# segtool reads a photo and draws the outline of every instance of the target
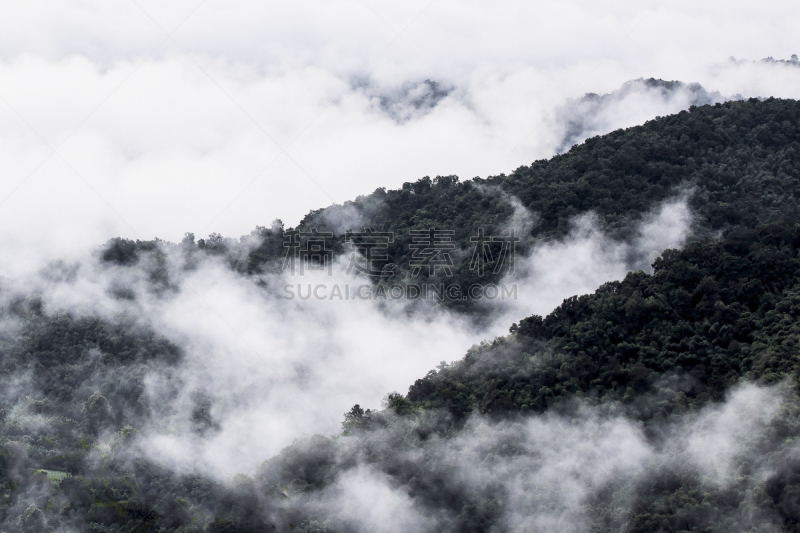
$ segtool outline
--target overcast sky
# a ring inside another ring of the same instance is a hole
[[[769,56],[783,60],[800,51],[796,38],[800,11],[794,2],[583,1],[575,2],[455,2],[446,0],[257,2],[234,0],[110,0],[2,2],[0,6],[0,244],[5,252],[0,273],[48,258],[73,254],[115,236],[177,240],[188,230],[202,236],[214,231],[236,237],[279,217],[292,226],[308,211],[428,175],[457,174],[464,178],[496,174],[553,154],[559,143],[552,111],[587,92],[609,93],[631,79],[652,77],[698,83],[723,95],[799,97],[800,67],[754,62]],[[608,127],[630,126],[663,112],[663,106],[644,97],[616,112]]]

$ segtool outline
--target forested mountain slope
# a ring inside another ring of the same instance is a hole
[[[194,235],[188,235],[182,246],[214,255],[225,255],[234,269],[252,273],[281,270],[290,232],[298,231],[304,241],[313,229],[331,235],[323,238],[332,257],[346,251],[346,231],[370,230],[393,233],[386,258],[375,262],[373,271],[380,272],[391,262],[394,281],[409,280],[412,269],[409,264],[414,254],[411,231],[433,228],[452,231],[452,275],[445,278],[440,270],[420,273],[422,281],[442,281],[468,287],[474,282],[496,282],[506,273],[508,265],[486,271],[481,280],[469,266],[474,238],[482,227],[486,235],[507,235],[516,210],[525,209],[531,218],[516,247],[519,254],[525,256],[536,242],[566,237],[573,228],[574,217],[593,211],[601,227],[612,239],[630,239],[646,215],[663,202],[685,194],[694,217],[691,231],[695,238],[708,238],[737,227],[747,228],[800,216],[800,103],[772,98],[762,101],[753,99],[692,108],[676,115],[654,119],[642,125],[586,140],[566,153],[519,168],[510,174],[461,181],[457,176],[424,177],[397,190],[380,189],[352,201],[310,212],[296,228],[286,228],[277,220],[269,227],[260,227],[238,241],[215,234],[195,242]],[[153,242],[116,241],[109,243],[105,258],[119,264],[134,264],[137,253],[153,249]],[[499,257],[501,244],[492,243],[492,257]],[[448,302],[472,313],[476,310],[459,302]],[[372,275],[375,283],[386,279]]]
[[[679,187],[695,188],[689,204],[697,217],[695,231],[704,236],[735,226],[753,227],[800,214],[800,185],[798,181],[799,133],[797,129],[800,107],[796,101],[772,99],[763,101],[749,100],[692,108],[679,114],[650,121],[641,126],[590,139],[565,154],[518,169],[511,175],[488,179],[520,199],[525,206],[541,216],[541,225],[533,231],[542,235],[566,235],[571,217],[588,210],[595,210],[611,231],[620,236],[630,231],[630,223],[656,202],[663,201]]]
[[[538,241],[565,237],[575,216],[593,210],[607,233],[626,240],[648,210],[686,190],[694,217],[694,240],[682,250],[668,250],[655,262],[653,275],[637,271],[588,295],[571,297],[546,317],[532,316],[511,327],[510,335],[474,347],[460,362],[445,364],[413,383],[407,395],[391,393],[380,410],[351,409],[339,437],[305,437],[266,462],[254,477],[239,476],[225,483],[197,474],[180,473],[141,454],[131,443],[152,412],[145,391],[144,374],[177,365],[185,355],[180,347],[153,333],[145,320],[104,320],[77,313],[48,313],[36,296],[3,289],[0,375],[4,383],[0,416],[0,531],[206,531],[210,532],[299,531],[364,531],[380,521],[403,531],[800,531],[800,466],[796,444],[800,435],[800,399],[796,388],[800,363],[800,227],[797,223],[800,198],[800,103],[769,98],[702,107],[587,141],[564,154],[500,176],[462,182],[454,177],[426,179],[309,214],[297,229],[332,231],[331,250],[344,251],[344,230],[368,228],[396,233],[390,259],[408,276],[409,229],[453,228],[457,245],[466,250],[477,227],[501,233],[520,205],[539,217],[519,247],[522,254]],[[215,235],[196,243],[190,235],[181,245],[188,268],[206,255],[221,255],[242,274],[280,269],[286,230],[278,222],[237,242]],[[168,243],[116,240],[99,251],[108,268],[137,269],[161,298],[179,289],[162,251]],[[214,426],[207,398],[193,397],[192,431],[201,434]],[[467,253],[453,276],[460,283],[470,283]],[[112,296],[135,303],[135,295],[121,286]]]
[[[498,414],[521,411],[543,411],[563,397],[576,396],[598,401],[606,398],[635,404],[635,397],[656,393],[662,400],[657,410],[648,405],[638,416],[643,420],[668,418],[673,410],[720,399],[731,386],[744,379],[768,383],[800,378],[800,224],[765,225],[753,230],[737,230],[721,241],[690,243],[683,251],[668,250],[654,263],[654,275],[632,271],[623,281],[606,283],[593,294],[571,297],[546,317],[532,316],[511,327],[511,336],[474,348],[462,361],[435,371],[411,386],[404,408],[445,408],[458,419],[474,411]]]
[[[800,467],[795,440],[800,437],[800,398],[797,387],[800,364],[800,225],[788,223],[736,230],[722,240],[694,242],[684,250],[668,250],[656,261],[654,275],[632,272],[623,281],[607,283],[593,294],[571,298],[545,318],[533,316],[512,327],[510,335],[473,348],[462,361],[441,366],[413,384],[407,395],[389,394],[385,410],[365,410],[357,405],[344,417],[344,437],[303,439],[266,463],[254,482],[261,489],[263,507],[273,498],[286,493],[299,514],[283,518],[300,522],[300,531],[349,531],[363,528],[333,496],[350,480],[368,484],[380,479],[408,499],[414,529],[436,531],[498,531],[539,529],[547,531],[797,531],[800,526]],[[220,514],[218,519],[239,524],[232,508]],[[316,505],[320,498],[334,503]]]
[[[512,211],[504,192],[518,199],[539,221],[530,230],[532,238],[549,239],[567,236],[575,216],[591,211],[597,213],[604,228],[617,238],[629,237],[642,216],[660,202],[690,189],[689,205],[696,217],[694,231],[704,237],[734,227],[748,227],[800,216],[800,105],[797,101],[773,99],[762,101],[753,99],[701,107],[585,141],[565,154],[518,168],[511,174],[460,182],[454,175],[404,184],[402,190],[379,191],[345,204],[310,213],[297,228],[329,230],[339,235],[344,229],[393,231],[397,238],[390,255],[401,268],[408,270],[408,230],[435,227],[455,230],[460,250],[470,249],[470,238],[481,225],[489,232],[500,232]],[[251,267],[266,260],[271,254],[257,251],[250,256]]]

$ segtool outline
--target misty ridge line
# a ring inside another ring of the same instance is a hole
[[[686,100],[685,104],[678,104],[685,108],[694,105],[706,105],[731,100],[741,100],[740,94],[725,99],[717,92],[709,93],[698,84],[685,84],[681,82],[650,79],[640,79],[627,82],[620,90],[599,96],[593,93],[588,93],[580,99],[572,100],[567,96],[550,111],[555,114],[555,123],[550,127],[556,130],[563,128],[564,136],[554,153],[559,153],[572,146],[579,144],[586,138],[611,131],[607,116],[614,113],[609,108],[615,105],[623,105],[629,96],[639,91],[651,92],[667,102]],[[426,79],[422,84],[413,85],[411,89],[402,89],[412,95],[420,85],[426,88],[423,94],[429,90],[433,95],[432,107],[451,93],[452,89],[439,90],[437,82]],[[218,218],[266,169],[264,169],[214,218]],[[411,102],[411,107],[418,108],[427,105],[422,103],[427,96],[414,96]],[[382,107],[388,107],[391,100],[388,96],[379,96]],[[271,166],[280,154],[270,161]],[[299,133],[289,144],[291,144],[299,137]],[[214,222],[205,225],[206,229]],[[80,123],[71,134],[79,128]],[[244,240],[246,235],[239,239]]]
[[[608,131],[608,129],[606,128],[601,128],[595,132],[600,131],[598,132]],[[564,143],[562,140],[562,145],[563,147]],[[672,111],[675,112],[673,111],[678,109],[677,108]],[[652,116],[651,114],[650,116]],[[642,118],[644,118],[643,116]],[[556,149],[555,151],[557,151]]]
[[[591,92],[574,104],[583,106],[580,115],[592,117],[598,115],[607,106],[606,102],[623,100],[633,92],[632,88],[641,86],[646,90],[652,90],[666,98],[674,98],[676,93],[687,89],[690,95],[689,105],[705,105],[716,102],[725,101],[716,93],[709,95],[703,88],[696,84],[686,85],[680,82],[666,82],[652,79],[648,80],[635,80],[626,84],[621,91],[599,97]],[[575,124],[574,119],[568,114],[559,120],[565,124],[566,130],[563,142],[569,142],[577,144],[588,135],[604,131],[602,127],[598,127],[594,118],[589,123],[584,119],[580,125]],[[224,239],[217,234],[212,234],[212,240]],[[248,237],[244,236],[239,240],[244,241]],[[229,238],[224,240],[231,242]],[[742,97],[735,96],[734,99]],[[425,83],[429,83],[428,79]]]

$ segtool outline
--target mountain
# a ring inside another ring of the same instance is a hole
[[[149,383],[147,375],[167,375],[186,355],[182,346],[153,332],[144,314],[104,319],[83,311],[55,312],[44,305],[42,295],[3,282],[0,374],[5,384],[0,402],[0,531],[356,531],[381,529],[387,531],[800,531],[800,465],[795,444],[800,433],[798,315],[800,311],[800,103],[792,100],[750,100],[703,106],[585,141],[565,153],[500,176],[462,181],[454,176],[426,178],[308,214],[296,229],[276,222],[236,241],[215,235],[197,241],[189,234],[181,244],[113,239],[97,253],[108,269],[129,273],[128,281],[146,284],[158,298],[167,299],[180,290],[179,275],[203,261],[218,260],[252,279],[283,269],[286,238],[318,230],[331,257],[346,253],[346,231],[367,229],[394,234],[385,259],[377,260],[369,280],[377,285],[413,279],[412,230],[452,229],[452,274],[421,273],[424,280],[471,285],[479,276],[470,266],[472,238],[481,227],[489,234],[504,234],[521,213],[531,215],[517,250],[523,256],[542,242],[558,242],[570,234],[577,216],[593,213],[604,232],[621,243],[631,239],[649,212],[674,197],[684,195],[692,212],[691,241],[681,250],[667,250],[654,262],[652,274],[638,270],[587,295],[571,297],[546,317],[531,316],[511,326],[509,335],[474,346],[461,361],[443,364],[415,382],[406,394],[390,393],[379,410],[355,406],[345,415],[341,435],[304,437],[264,463],[253,477],[239,475],[227,482],[173,468],[143,454],[132,444],[157,411],[148,402],[147,387],[159,386],[176,395],[182,383]],[[192,396],[190,430],[200,435],[216,428],[210,398]],[[136,292],[120,281],[110,295],[137,309]],[[446,303],[467,316],[488,312],[467,301]],[[484,280],[500,281],[509,271],[491,269]],[[43,276],[71,276],[63,264]],[[179,269],[169,263],[173,251],[183,258]]]
[[[321,439],[296,445],[266,463],[258,480],[271,490],[290,485],[302,495],[330,491],[335,481],[366,465],[390,479],[390,485],[401,487],[435,531],[525,530],[554,513],[571,517],[567,524],[542,526],[544,530],[627,531],[796,531],[800,525],[797,496],[800,492],[800,470],[795,439],[800,435],[800,398],[797,386],[800,369],[800,224],[786,223],[733,232],[725,240],[691,243],[684,251],[668,250],[654,264],[654,274],[630,273],[623,281],[606,283],[593,294],[570,298],[545,318],[533,316],[511,327],[511,335],[475,347],[460,361],[440,367],[414,383],[406,396],[389,395],[387,411],[375,412],[356,406],[345,416],[345,439]],[[625,443],[604,443],[609,425],[636,424],[621,433],[646,451],[636,450],[646,456],[622,473],[581,463],[564,432],[571,426],[585,442],[580,451],[611,463],[622,462]],[[585,491],[580,506],[569,500],[556,480],[535,484],[525,478],[547,474],[544,460],[575,462],[567,469]],[[709,433],[707,446],[735,450],[721,473],[697,460],[684,442],[704,433]],[[348,530],[339,512],[330,509],[324,517],[325,531]],[[740,404],[725,428],[719,420],[726,401]],[[774,384],[771,398],[764,388],[739,389],[745,383]],[[470,446],[480,448],[473,458],[462,457]],[[515,508],[519,497],[529,500],[530,508]],[[539,448],[555,447],[552,458]],[[463,478],[474,474],[473,486]]]
[[[238,241],[215,234],[196,243],[190,233],[183,245],[214,255],[226,255],[233,268],[247,273],[282,270],[288,232],[298,232],[303,243],[317,230],[332,258],[346,252],[346,231],[390,232],[393,238],[383,259],[374,262],[373,271],[380,274],[386,265],[392,266],[393,277],[370,276],[373,282],[399,283],[412,281],[414,251],[411,232],[435,228],[452,232],[452,276],[440,270],[422,271],[416,279],[422,282],[457,284],[466,288],[477,282],[499,282],[508,271],[507,264],[495,269],[494,261],[481,277],[470,266],[475,237],[481,228],[486,235],[505,235],[515,214],[522,211],[533,215],[516,248],[523,257],[538,242],[565,238],[573,230],[575,217],[594,212],[602,229],[616,240],[631,239],[648,213],[665,201],[685,194],[694,220],[690,231],[694,238],[710,238],[735,228],[754,228],[761,224],[800,217],[800,194],[797,123],[800,110],[796,101],[771,99],[735,101],[697,107],[635,127],[588,139],[561,155],[516,169],[512,174],[462,181],[456,176],[425,177],[395,190],[380,189],[349,202],[310,212],[296,228],[285,228],[279,220],[270,227],[260,227]],[[153,249],[154,242],[111,241],[105,259],[122,264],[134,264],[137,251]],[[477,311],[464,301],[449,301],[444,304],[472,313]],[[490,244],[494,259],[500,257],[500,243]],[[661,91],[670,86],[650,82]]]

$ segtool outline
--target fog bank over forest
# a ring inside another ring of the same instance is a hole
[[[790,2],[557,2],[478,4],[438,0],[281,3],[137,0],[126,4],[37,0],[0,8],[0,375],[0,532],[306,533],[543,531],[562,532],[776,532],[800,530],[800,64],[793,46],[799,16]]]

